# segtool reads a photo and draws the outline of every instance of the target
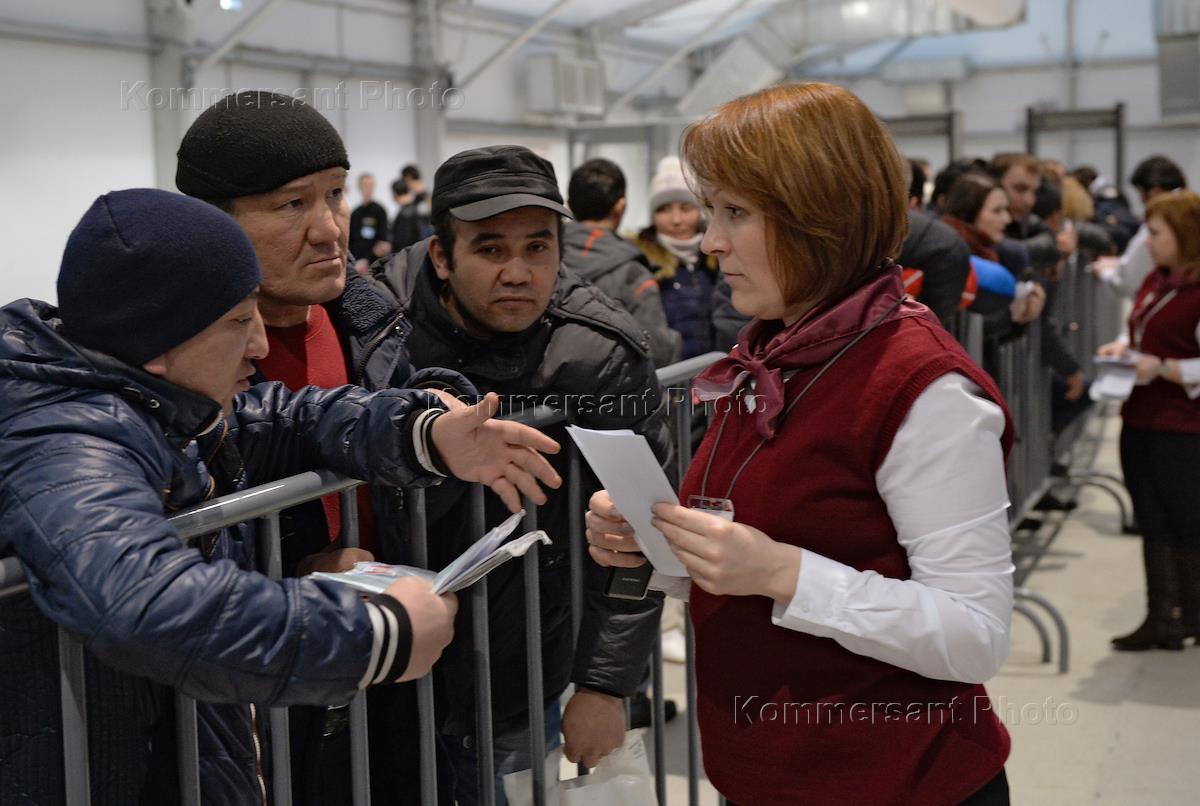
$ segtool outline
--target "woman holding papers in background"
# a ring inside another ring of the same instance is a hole
[[[739,804],[853,803],[988,804],[1009,802],[1003,768],[1011,743],[981,684],[994,674],[1008,653],[1012,587],[1004,461],[1012,427],[998,391],[925,307],[905,297],[894,257],[906,232],[906,172],[886,129],[854,95],[830,84],[777,86],[730,102],[685,132],[681,149],[712,218],[701,248],[719,259],[738,311],[753,318],[734,351],[696,379],[695,393],[716,403],[716,416],[679,491],[682,502],[706,498],[709,512],[659,503],[655,522],[690,573],[690,607],[697,635],[698,714],[707,776],[730,801]],[[641,564],[629,528],[604,491],[593,497],[587,519],[591,555],[603,565]]]
[[[1146,208],[1147,243],[1157,269],[1145,277],[1129,320],[1129,337],[1101,347],[1098,354],[1108,357],[1126,356],[1135,361],[1137,384],[1122,409],[1121,460],[1124,477],[1142,534],[1148,605],[1146,620],[1132,633],[1112,639],[1119,650],[1182,649],[1184,637],[1200,635],[1200,497],[1196,496],[1195,480],[1200,461],[1200,195],[1185,191],[1157,197]]]

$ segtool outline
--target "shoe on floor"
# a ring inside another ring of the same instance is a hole
[[[664,661],[676,663],[686,663],[686,644],[682,630],[678,628],[672,628],[662,634],[662,654]]]

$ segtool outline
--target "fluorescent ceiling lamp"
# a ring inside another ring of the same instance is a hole
[[[219,0],[219,5],[222,10],[227,11],[234,11],[241,10],[243,4],[243,0]]]
[[[847,20],[860,20],[865,19],[870,15],[871,9],[870,3],[866,0],[855,0],[844,4],[841,9],[843,18]]]

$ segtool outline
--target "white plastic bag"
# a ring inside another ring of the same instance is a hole
[[[589,775],[563,781],[557,780],[562,757],[562,747],[558,748],[548,754],[546,761],[546,806],[653,806],[656,802],[654,783],[643,739],[644,730],[628,731],[622,746],[601,760]],[[510,806],[532,806],[531,771],[523,770],[504,776],[503,783]]]

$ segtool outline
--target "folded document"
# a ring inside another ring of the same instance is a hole
[[[416,576],[430,581],[436,594],[459,591],[470,586],[502,564],[515,557],[523,556],[534,543],[550,544],[551,540],[543,530],[533,531],[511,540],[507,540],[524,515],[523,511],[513,515],[485,535],[439,572],[414,567],[376,562],[357,562],[351,571],[333,573],[323,572],[313,573],[313,577],[329,579],[372,593],[382,592],[393,582],[405,576]]]

